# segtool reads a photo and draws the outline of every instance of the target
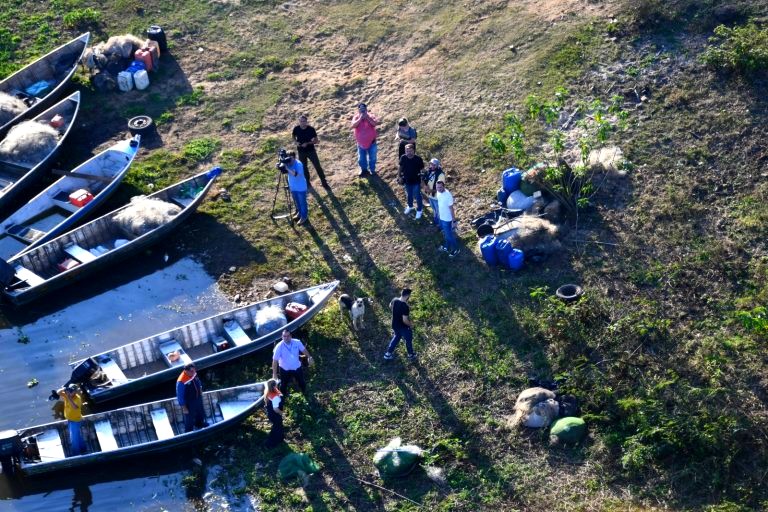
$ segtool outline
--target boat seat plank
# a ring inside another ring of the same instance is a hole
[[[23,243],[30,244],[42,238],[46,233],[40,230],[30,227],[19,225],[14,225],[7,229],[7,233]]]
[[[32,271],[20,265],[14,267],[16,276],[22,281],[24,281],[31,286],[37,286],[43,284],[46,280]]]
[[[236,416],[241,413],[253,404],[253,402],[241,401],[218,401],[219,408],[223,417],[225,421]]]
[[[116,450],[119,448],[117,441],[114,436],[110,420],[104,419],[94,423],[94,426],[101,450],[101,452],[106,452]]]
[[[189,356],[177,341],[172,339],[164,342],[159,345],[159,348],[167,365],[170,367],[184,366],[193,362]],[[169,356],[174,353],[178,353],[180,357],[173,362]]]
[[[152,421],[157,435],[158,440],[164,440],[172,438],[175,436],[174,432],[168,417],[167,412],[164,408],[151,410]]]
[[[46,462],[60,460],[66,458],[61,438],[57,430],[47,430],[36,437],[38,451],[42,462]]]
[[[69,244],[64,247],[64,251],[72,257],[82,263],[86,263],[95,260],[97,257],[79,245],[75,244]]]
[[[69,194],[63,191],[61,191],[52,198],[52,202],[57,206],[73,213],[79,211],[80,207],[73,204],[69,201]]]
[[[252,342],[249,336],[245,332],[241,326],[235,319],[224,321],[223,325],[225,337],[229,339],[233,344],[235,346],[242,346]]]
[[[105,358],[98,363],[101,369],[111,381],[116,384],[126,382],[129,380],[125,375],[120,367],[114,359],[110,358]]]
[[[186,209],[194,200],[194,198],[175,196],[169,196],[168,199],[183,209]]]

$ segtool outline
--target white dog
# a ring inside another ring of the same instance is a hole
[[[345,310],[348,312],[352,321],[353,330],[363,329],[364,325],[365,303],[366,299],[360,298],[352,299],[348,294],[342,294],[339,298],[339,309],[343,319]]]

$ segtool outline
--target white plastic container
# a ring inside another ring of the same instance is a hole
[[[135,86],[137,90],[143,90],[147,88],[150,83],[147,71],[145,70],[140,70],[133,74],[133,79]]]
[[[118,89],[124,92],[127,92],[133,89],[134,85],[134,81],[132,73],[127,71],[123,71],[118,74],[117,79]]]

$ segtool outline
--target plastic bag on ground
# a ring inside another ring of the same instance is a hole
[[[408,474],[413,470],[420,460],[423,452],[421,448],[415,445],[401,445],[401,438],[397,437],[391,440],[386,447],[377,450],[373,458],[374,464],[378,470],[382,478],[400,477]]]
[[[586,425],[583,419],[576,417],[565,417],[559,419],[553,423],[550,432],[550,441],[554,444],[563,444],[579,442],[586,434]]]
[[[278,470],[280,478],[284,480],[289,480],[296,477],[303,478],[310,474],[316,473],[319,469],[319,465],[315,462],[307,455],[303,453],[292,453],[285,456],[279,463]]]

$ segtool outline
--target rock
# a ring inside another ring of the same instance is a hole
[[[231,266],[230,268],[229,266],[229,271],[230,273],[234,273],[236,271],[236,267],[235,266]]]
[[[237,303],[241,302],[241,296],[240,294],[236,294],[234,298],[234,302]]]
[[[287,293],[289,290],[289,286],[283,281],[278,281],[272,285],[272,288],[275,292],[280,293]]]

